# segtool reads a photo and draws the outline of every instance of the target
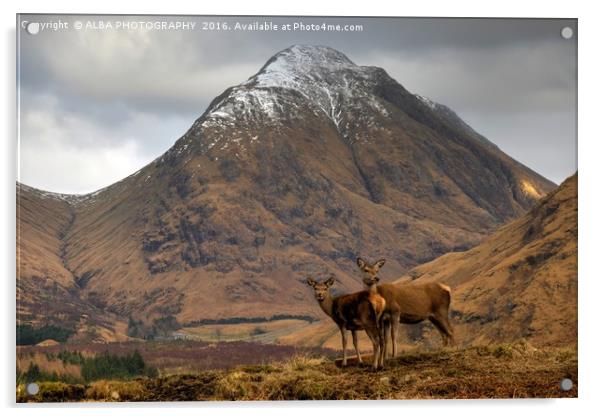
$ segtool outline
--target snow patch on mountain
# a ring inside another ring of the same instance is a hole
[[[233,125],[235,121],[247,121],[263,118],[263,121],[272,121],[277,120],[283,115],[283,105],[280,101],[278,95],[269,90],[258,88],[247,88],[243,86],[238,86],[233,88],[227,96],[213,107],[205,116],[203,121],[200,127],[209,127]]]
[[[37,195],[41,199],[48,199],[65,202],[70,205],[78,205],[83,203],[89,201],[98,195],[102,190],[101,190],[86,194],[64,194],[41,190],[24,184],[19,182],[17,182],[18,195],[23,192],[31,193]]]
[[[432,110],[436,111],[440,105],[437,103],[424,96],[418,94],[414,94],[415,97]]]
[[[242,85],[269,88],[283,88],[295,90],[320,108],[322,112],[328,116],[338,128],[341,122],[344,105],[349,103],[352,97],[372,106],[381,111],[383,106],[374,105],[375,101],[369,92],[370,88],[374,85],[374,68],[358,66],[337,50],[322,46],[311,46],[295,45],[277,54],[254,76]]]
[[[206,150],[213,148],[218,142],[231,136],[231,132],[225,132],[244,123],[258,122],[273,125],[279,125],[286,119],[302,118],[305,110],[309,108],[314,114],[326,116],[343,136],[348,137],[349,113],[354,113],[353,122],[358,123],[367,120],[374,111],[385,117],[390,115],[381,101],[371,91],[378,81],[375,76],[379,69],[372,67],[363,67],[355,64],[340,52],[328,47],[295,45],[278,53],[269,60],[260,71],[245,82],[229,90],[225,97],[211,107],[193,130],[200,134],[209,128],[213,137],[211,142],[206,144]]]

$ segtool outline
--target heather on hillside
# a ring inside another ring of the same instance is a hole
[[[17,364],[24,372],[31,362],[37,363],[41,369],[51,372],[78,374],[65,366],[58,368],[54,365],[60,362],[78,365],[88,357],[101,357],[105,355],[117,357],[130,357],[135,354],[139,354],[146,366],[157,368],[161,374],[169,374],[231,368],[241,365],[259,365],[275,361],[285,360],[296,355],[318,356],[331,358],[337,355],[335,351],[323,348],[299,347],[285,345],[265,344],[238,341],[232,342],[210,342],[186,340],[129,342],[101,344],[95,343],[71,345],[67,344],[48,346],[19,347],[17,354]]]

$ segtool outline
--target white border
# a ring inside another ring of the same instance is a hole
[[[471,414],[506,415],[510,412],[544,412],[550,415],[593,411],[600,403],[601,394],[596,390],[600,384],[600,321],[596,313],[602,275],[598,270],[600,245],[596,244],[598,236],[602,234],[601,176],[598,169],[602,155],[600,143],[601,126],[600,107],[601,94],[600,85],[600,14],[594,2],[558,1],[534,2],[507,0],[495,2],[471,1],[436,1],[391,2],[371,0],[355,4],[345,1],[303,0],[298,2],[233,0],[207,3],[176,0],[126,3],[122,0],[104,0],[100,2],[86,2],[70,0],[22,0],[2,3],[0,16],[3,31],[2,54],[4,65],[0,65],[5,94],[2,101],[4,134],[2,152],[1,182],[4,197],[1,204],[3,237],[1,241],[5,310],[3,322],[4,334],[2,344],[2,405],[10,407],[9,415],[16,411],[49,415],[79,414],[83,411],[90,414],[104,414],[108,411],[117,415],[143,412],[148,415],[163,415],[167,413],[200,414],[217,411],[232,414],[238,413],[270,415],[285,412],[294,415],[317,411],[362,414],[377,412],[431,413],[466,416]],[[151,14],[228,14],[392,16],[521,17],[562,17],[579,19],[579,222],[580,226],[579,253],[579,399],[562,400],[448,401],[273,403],[148,404],[123,406],[51,405],[14,409],[14,336],[15,212],[16,141],[15,104],[15,17],[15,13],[122,13]]]

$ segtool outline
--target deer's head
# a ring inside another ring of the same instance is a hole
[[[356,261],[362,275],[362,280],[365,285],[369,287],[378,283],[379,281],[378,273],[381,267],[385,264],[386,260],[385,259],[381,259],[376,262],[372,264],[369,263],[363,259],[358,257]]]
[[[307,277],[307,284],[314,289],[314,295],[317,301],[320,302],[324,301],[327,298],[330,287],[335,283],[335,279],[332,275],[329,279],[324,282],[319,282],[315,281],[312,277]]]

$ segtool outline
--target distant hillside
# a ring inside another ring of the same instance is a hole
[[[457,340],[462,345],[508,342],[525,339],[536,345],[577,345],[577,173],[542,200],[524,216],[502,227],[479,245],[465,252],[450,253],[415,268],[396,281],[400,284],[412,284],[433,281],[442,282],[452,287],[451,314]],[[286,344],[340,348],[340,336],[336,327],[330,320],[323,320],[282,337],[277,341]],[[401,346],[407,348],[440,346],[440,337],[430,323],[415,325],[402,325]],[[363,337],[363,348],[369,346],[367,339]]]
[[[414,269],[398,281],[403,282],[414,280],[418,282],[439,281],[451,285],[453,292],[452,313],[459,339],[464,343],[506,342],[523,338],[539,345],[559,345],[576,344],[577,340],[577,175],[575,174],[533,208],[528,214],[501,228],[477,247],[462,253],[451,253]]]
[[[17,343],[42,336],[63,340],[61,335],[67,330],[73,340],[99,340],[108,341],[125,340],[125,323],[113,314],[96,306],[80,296],[81,287],[76,276],[71,272],[67,257],[66,237],[73,224],[75,213],[70,201],[71,196],[43,192],[20,184],[17,188],[17,277],[16,286],[17,308]]]

